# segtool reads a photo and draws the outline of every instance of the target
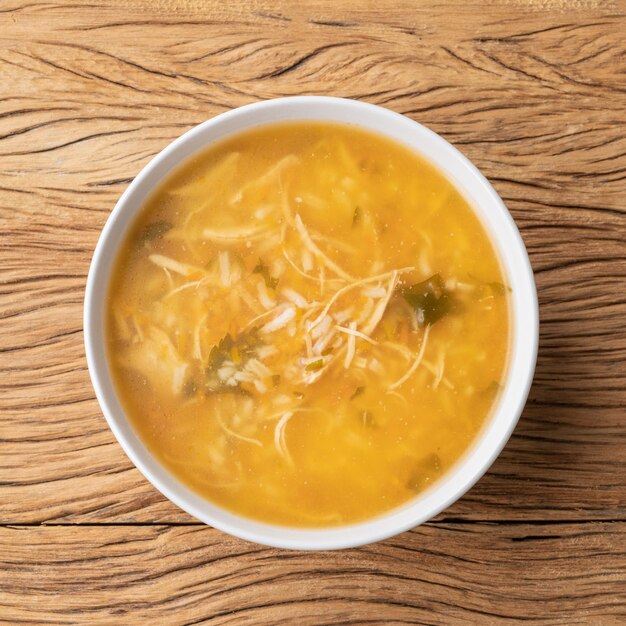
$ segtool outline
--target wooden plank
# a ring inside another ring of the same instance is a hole
[[[426,624],[452,626],[459,624],[506,624],[520,620],[532,624],[619,624],[626,618],[626,523],[554,524],[538,527],[529,525],[431,524],[377,545],[347,551],[314,553],[277,551],[233,539],[207,527],[112,526],[106,527],[5,527],[0,529],[0,614],[7,623],[66,624],[144,624],[155,618],[159,624],[297,624],[316,626],[323,624]]]
[[[327,0],[292,4],[161,1],[110,2],[94,11],[89,5],[7,1],[0,12],[0,156],[3,166],[0,175],[0,407],[2,414],[0,445],[0,518],[5,522],[71,521],[76,522],[188,521],[188,517],[163,500],[132,468],[107,429],[91,390],[84,362],[81,325],[83,289],[91,253],[108,213],[126,184],[156,152],[189,127],[221,111],[262,98],[307,93],[349,96],[384,105],[426,124],[460,147],[490,178],[511,209],[529,249],[539,288],[542,324],[539,363],[530,401],[513,439],[490,473],[444,516],[479,520],[626,519],[626,432],[622,411],[626,403],[625,242],[626,94],[620,69],[625,51],[623,3],[577,2],[507,2],[454,4],[396,2],[356,5]]]

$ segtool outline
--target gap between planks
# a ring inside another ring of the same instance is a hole
[[[556,519],[512,520],[444,518],[439,520],[431,520],[420,525],[422,526],[457,525],[464,525],[513,526],[528,525],[545,526],[568,525],[601,524],[613,524],[626,523],[626,518],[598,519],[575,519],[568,518]],[[51,522],[16,522],[0,522],[0,528],[11,528],[15,527],[24,528],[81,527],[89,528],[104,527],[199,527],[215,528],[200,521],[180,522]],[[407,533],[414,529],[408,529]],[[419,525],[414,527],[418,529]]]

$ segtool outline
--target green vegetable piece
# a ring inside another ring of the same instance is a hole
[[[474,282],[477,288],[479,297],[484,297],[489,295],[488,291],[489,289],[494,296],[503,296],[512,291],[510,287],[499,281],[487,282],[481,280],[471,274],[467,274],[470,281]]]
[[[230,334],[226,334],[222,339],[217,346],[213,347],[209,355],[209,367],[212,369],[217,367],[223,363],[226,359],[230,357],[230,351],[235,344],[233,339]]]
[[[458,310],[459,306],[454,297],[446,288],[443,280],[440,274],[435,274],[426,280],[411,286],[402,290],[402,295],[407,302],[417,313],[418,322],[421,326],[432,325],[448,314]]]
[[[229,386],[222,383],[215,383],[208,385],[206,390],[208,394],[215,394],[224,395],[228,394],[247,397],[252,397],[252,393],[238,385],[236,386]]]
[[[191,398],[195,396],[198,390],[198,387],[195,381],[191,380],[185,383],[183,387],[183,394],[185,398]]]
[[[421,491],[431,484],[441,474],[442,466],[440,458],[436,453],[432,453],[417,462],[416,462],[410,474],[406,484],[409,489],[416,492]]]
[[[269,269],[259,257],[259,262],[255,268],[253,269],[253,273],[257,273],[261,275],[267,287],[275,290],[278,284],[278,279],[271,276]]]
[[[507,286],[500,282],[491,282],[486,285],[493,291],[494,295],[503,296],[508,292],[512,292],[511,288]]]
[[[310,371],[318,371],[324,367],[324,359],[319,359],[313,362],[312,362],[305,366],[305,370]]]
[[[149,242],[161,237],[173,227],[172,223],[165,221],[158,221],[146,225],[143,229],[139,239],[143,243]]]
[[[500,392],[502,388],[500,384],[497,381],[493,380],[486,388],[482,390],[482,395],[487,398],[494,399]]]
[[[352,400],[363,394],[365,390],[365,386],[358,386],[353,393],[350,398],[350,400]]]
[[[237,337],[237,342],[242,352],[247,352],[257,347],[261,340],[259,336],[259,326],[254,326],[242,334]]]

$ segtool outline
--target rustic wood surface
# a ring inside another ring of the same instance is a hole
[[[508,0],[479,2],[315,1],[120,0],[101,3],[0,0],[0,622],[11,624],[312,624],[626,624],[626,76],[626,3],[597,0]],[[109,432],[89,383],[82,340],[82,299],[90,257],[103,224],[122,190],[155,153],[188,128],[224,110],[264,98],[310,93],[346,96],[380,104],[420,121],[453,142],[482,169],[504,199],[519,225],[535,269],[541,308],[541,343],[535,382],[520,424],[499,460],[469,494],[429,524],[377,545],[343,552],[312,554],[265,549],[234,539],[199,524],[165,500],[135,470]]]

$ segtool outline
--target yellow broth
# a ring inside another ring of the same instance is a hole
[[[403,504],[434,483],[464,454],[490,414],[505,375],[509,337],[509,290],[490,238],[464,198],[440,172],[405,146],[349,125],[301,122],[260,127],[224,140],[189,160],[166,180],[149,199],[120,250],[109,291],[106,330],[110,368],[121,403],[147,446],[181,481],[211,501],[243,516],[276,524],[313,527],[334,526],[372,518]]]

